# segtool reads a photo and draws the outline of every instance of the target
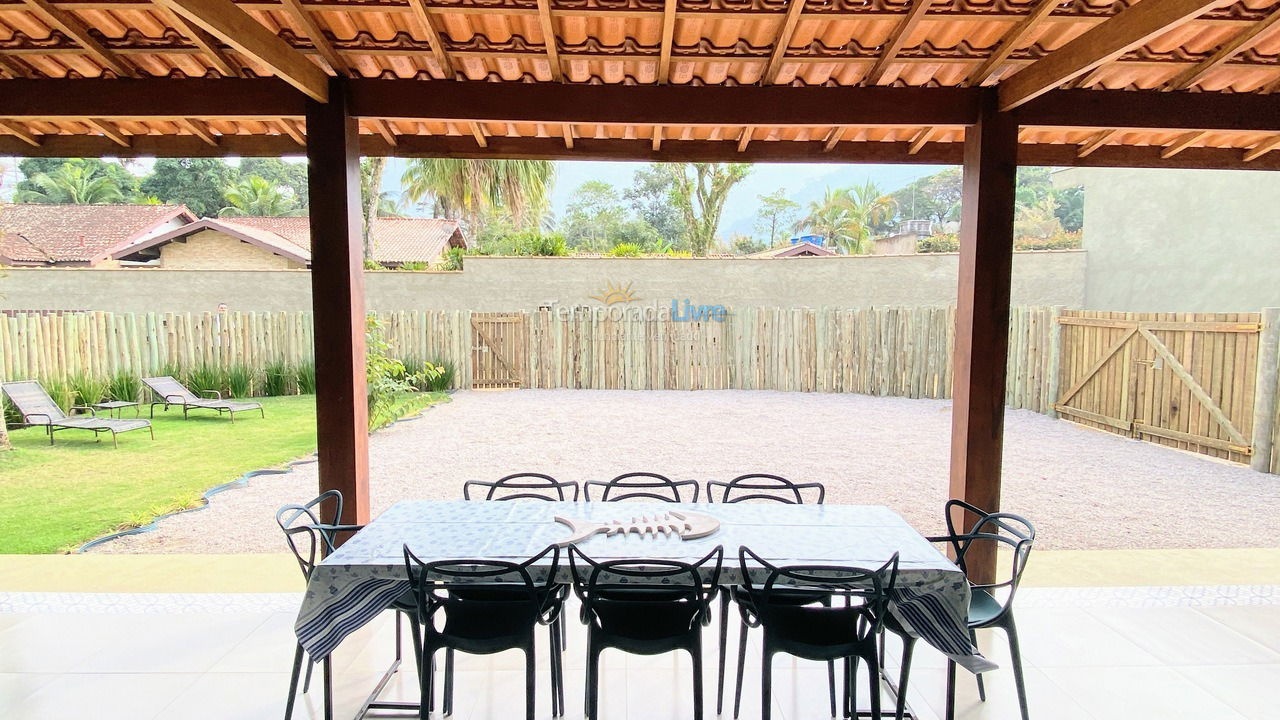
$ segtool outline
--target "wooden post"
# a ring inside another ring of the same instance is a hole
[[[1017,124],[1008,114],[998,112],[994,90],[984,97],[976,124],[966,129],[964,156],[958,294],[955,337],[950,484],[950,494],[992,513],[1000,508],[1003,421],[1007,366],[1016,170]],[[967,561],[973,580],[988,582],[995,569],[994,548],[975,546]],[[961,527],[974,519],[957,518]]]
[[[311,271],[317,389],[317,432],[320,492],[336,489],[342,493],[346,505],[340,523],[363,524],[369,521],[368,454],[368,416],[365,365],[365,318],[357,121],[350,115],[348,91],[344,79],[332,78],[328,103],[308,101],[306,119],[312,267]]]
[[[1280,469],[1272,466],[1275,423],[1277,412],[1277,370],[1280,351],[1280,308],[1266,308],[1261,313],[1262,326],[1259,336],[1259,344],[1256,374],[1253,428],[1253,454],[1251,460],[1251,468],[1260,472],[1274,472]]]

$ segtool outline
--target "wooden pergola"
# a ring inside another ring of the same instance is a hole
[[[624,160],[963,164],[964,176],[951,471],[952,494],[993,510],[998,505],[1016,165],[1280,169],[1280,1],[1258,0],[589,0],[0,0],[0,154],[27,156],[268,156],[306,153],[309,161],[321,485],[347,495],[348,523],[369,520],[358,157],[368,155]]]

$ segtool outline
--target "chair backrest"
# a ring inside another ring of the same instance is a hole
[[[739,476],[729,481],[707,481],[707,500],[711,502],[732,503],[748,501],[762,501],[789,504],[806,504],[807,498],[812,498],[812,504],[823,504],[825,500],[825,487],[818,482],[796,483],[776,475],[761,473],[752,473]]]
[[[999,576],[1005,579],[987,583],[978,583],[970,579],[971,589],[988,591],[1002,606],[1001,617],[1010,610],[1034,543],[1036,532],[1034,525],[1023,516],[1002,512],[990,513],[962,500],[952,499],[947,502],[944,510],[948,531],[947,542],[950,546],[956,563],[968,577],[970,571],[966,564],[969,553],[976,547],[990,546],[1005,565],[1000,550],[1008,550],[1007,565]],[[977,518],[962,531],[957,532],[957,521],[968,513]]]
[[[697,502],[699,497],[699,484],[692,480],[674,481],[660,474],[648,472],[630,472],[618,476],[608,481],[588,480],[583,487],[586,500],[591,501],[591,488],[595,486],[602,489],[599,500],[606,502],[628,500],[654,500],[668,502]],[[681,488],[692,491],[692,497],[686,500],[682,495]]]
[[[46,425],[68,417],[65,413],[53,400],[38,381],[15,381],[2,383],[3,391],[21,414],[25,423],[35,425]]]
[[[513,500],[578,501],[580,488],[576,481],[561,482],[543,473],[514,473],[492,482],[474,480],[465,482],[463,488],[464,500],[472,500],[472,489],[485,489],[484,497],[475,499],[502,501]]]
[[[875,570],[839,565],[774,565],[743,545],[739,550],[739,561],[744,587],[751,600],[751,610],[764,624],[795,619],[806,614],[842,612],[860,614],[865,621],[856,628],[860,637],[874,636],[880,629],[897,580],[899,554],[895,552],[882,566]],[[834,598],[845,598],[846,603],[831,603],[832,607],[814,607],[798,606],[794,601],[796,591],[819,591]],[[762,571],[766,574],[763,582],[752,582],[751,575]]]
[[[432,619],[436,612],[444,611],[443,634],[478,640],[511,633],[538,621],[549,622],[557,610],[560,594],[554,592],[560,549],[553,544],[534,556],[519,563],[488,559],[452,559],[423,562],[406,544],[403,549],[406,572],[411,584],[419,615],[429,632],[437,632]],[[541,584],[535,582],[530,571],[531,566],[542,561],[547,555],[551,556],[545,582]]]
[[[186,401],[200,400],[199,398],[173,377],[168,376],[142,378],[141,380],[154,394],[163,400],[176,396]]]
[[[582,617],[585,622],[601,621],[605,623],[624,614],[645,617],[647,607],[669,613],[679,608],[685,610],[680,619],[688,625],[682,629],[691,629],[699,623],[706,624],[710,621],[710,604],[717,591],[723,563],[724,546],[718,546],[704,557],[693,563],[664,559],[632,559],[595,561],[575,546],[569,546],[568,554],[574,590],[582,603]]]
[[[333,507],[331,516],[336,524],[342,516],[343,498],[339,490],[328,490],[305,504],[289,504],[277,509],[276,520],[281,528],[305,578],[309,580],[317,562],[336,549],[336,525],[324,522],[325,504],[329,503]]]

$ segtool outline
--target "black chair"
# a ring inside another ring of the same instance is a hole
[[[647,472],[630,472],[618,476],[608,481],[589,480],[584,483],[584,496],[587,501],[592,501],[591,488],[595,486],[602,488],[599,500],[604,502],[628,500],[653,500],[676,503],[685,502],[697,502],[699,497],[699,484],[692,480],[674,481],[659,474]],[[692,488],[692,497],[688,499],[682,496],[681,488]]]
[[[761,627],[763,631],[762,671],[762,718],[768,720],[771,716],[772,658],[780,652],[815,661],[845,660],[845,716],[856,715],[856,680],[859,661],[864,659],[868,665],[872,717],[880,718],[880,676],[876,642],[886,615],[898,568],[897,552],[879,569],[867,570],[845,566],[813,565],[774,566],[744,546],[738,551],[744,586],[735,595],[745,624],[739,651],[735,700],[735,718],[740,706],[746,651],[746,627]],[[797,605],[792,598],[797,590],[824,593],[844,601],[844,605]],[[767,572],[764,582],[758,585],[751,581],[750,572]]]
[[[472,488],[485,488],[483,500],[520,500],[575,501],[579,499],[580,487],[577,482],[570,481],[562,482],[542,473],[514,473],[492,482],[471,480],[464,483],[463,490],[464,500],[472,500]]]
[[[752,473],[739,476],[729,481],[707,481],[706,495],[709,502],[731,503],[759,501],[787,504],[823,504],[825,500],[825,486],[818,482],[796,483],[776,475],[761,473]],[[717,714],[723,713],[723,696],[726,667],[728,620],[731,592],[722,592],[720,596],[720,628],[717,694]],[[830,594],[825,592],[792,592],[792,599],[798,606],[816,603],[829,603]],[[831,711],[835,716],[835,695],[834,662],[829,664]],[[778,600],[785,594],[779,590]],[[743,637],[747,628],[743,624]]]
[[[491,654],[508,650],[523,650],[526,661],[526,718],[535,718],[536,673],[535,632],[537,625],[549,626],[552,716],[564,715],[563,675],[559,634],[554,626],[562,610],[567,588],[555,582],[560,550],[555,545],[520,563],[493,560],[463,559],[423,562],[405,545],[404,557],[421,623],[415,625],[415,646],[422,649],[418,663],[423,715],[434,710],[434,674],[432,660],[437,650],[446,649],[443,707],[445,717],[453,712],[453,651],[474,654]],[[529,568],[551,554],[551,562],[545,583],[534,583]],[[437,627],[437,614],[443,615],[443,622]]]
[[[303,505],[293,504],[282,506],[276,513],[276,521],[281,528],[306,580],[309,580],[318,562],[336,549],[338,536],[359,531],[363,526],[336,524],[343,512],[343,497],[338,490],[329,490]],[[401,619],[403,615],[413,623],[416,617],[416,606],[411,597],[397,599],[390,607],[396,611],[395,659],[390,668],[384,673],[383,682],[397,670],[402,658]],[[298,643],[295,652],[285,713],[285,720],[291,720],[304,650]],[[328,720],[332,718],[331,656],[323,659],[325,680],[324,685],[324,717]],[[377,702],[376,697],[383,685],[379,683],[363,707],[370,709],[403,710],[406,704]],[[308,692],[315,663],[308,663],[303,689],[304,693]],[[335,523],[322,522],[328,508]],[[415,660],[422,654],[415,651]]]
[[[1027,519],[1011,513],[988,513],[969,503],[954,499],[946,502],[945,509],[948,536],[930,537],[929,541],[948,545],[958,566],[969,577],[970,572],[966,564],[970,552],[976,547],[984,547],[990,551],[1009,550],[1006,580],[990,583],[976,582],[970,577],[971,596],[967,620],[971,640],[976,644],[976,630],[995,627],[1003,629],[1009,642],[1013,673],[1018,696],[1022,720],[1029,720],[1019,642],[1012,609],[1013,601],[1035,539],[1035,528]],[[899,637],[903,643],[896,718],[902,720],[905,710],[905,698],[915,640],[896,619],[889,617],[884,628]],[[956,663],[948,659],[946,714],[947,719],[954,717]],[[957,518],[970,513],[978,518],[966,531],[957,533]],[[981,674],[976,674],[980,700],[986,700],[985,686]],[[880,655],[883,661],[883,638]]]
[[[703,711],[701,628],[710,622],[710,603],[716,592],[723,561],[723,547],[719,546],[694,564],[662,559],[633,559],[596,562],[571,545],[569,555],[575,592],[581,601],[581,618],[588,628],[588,644],[586,694],[586,717],[595,720],[598,716],[600,653],[607,648],[615,648],[627,653],[651,655],[682,650],[689,652],[692,660],[694,720],[702,720]]]

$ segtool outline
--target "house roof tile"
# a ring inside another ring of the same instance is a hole
[[[27,263],[48,263],[95,262],[104,258],[115,248],[135,241],[176,216],[194,222],[195,215],[182,205],[75,205],[19,203],[0,205],[0,260]]]

